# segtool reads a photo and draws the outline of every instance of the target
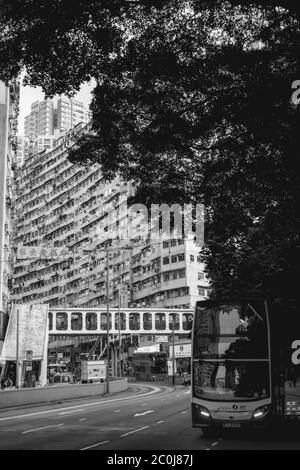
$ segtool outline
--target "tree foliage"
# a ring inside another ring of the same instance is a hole
[[[92,103],[93,118],[91,130],[80,139],[69,155],[72,162],[100,162],[106,179],[112,179],[118,172],[124,179],[134,179],[137,183],[137,199],[148,204],[156,202],[205,203],[206,244],[202,254],[216,295],[251,294],[285,297],[294,297],[296,290],[296,275],[299,258],[299,217],[297,207],[300,185],[297,161],[299,144],[299,109],[291,100],[293,80],[300,79],[299,62],[300,34],[299,21],[300,9],[295,2],[288,0],[219,1],[177,0],[149,2],[108,0],[72,2],[68,0],[14,1],[0,1],[1,22],[0,35],[0,78],[8,80],[26,66],[26,83],[40,85],[49,96],[59,93],[74,93],[84,81],[93,77],[97,80]]]

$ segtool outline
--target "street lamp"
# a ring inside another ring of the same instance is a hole
[[[173,387],[175,384],[175,315],[173,311],[172,316],[173,321],[172,324],[172,360],[173,378]]]
[[[106,284],[107,290],[106,288],[107,302],[107,359],[106,370],[107,390],[107,395],[109,392],[109,253],[110,252],[106,251],[106,263],[107,269]]]

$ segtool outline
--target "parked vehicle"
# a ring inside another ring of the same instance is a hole
[[[56,373],[53,377],[53,382],[51,383],[58,384],[69,384],[76,383],[77,381],[75,375],[69,372],[62,372],[60,373]]]
[[[106,379],[106,361],[102,360],[96,361],[89,361],[85,360],[81,362],[81,382],[83,383],[104,382]]]

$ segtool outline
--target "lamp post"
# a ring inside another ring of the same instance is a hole
[[[106,265],[107,269],[106,284],[107,305],[107,358],[106,371],[107,389],[107,393],[109,393],[109,252],[110,251],[106,250]]]
[[[172,316],[173,321],[172,324],[172,360],[173,378],[173,387],[175,384],[175,316],[173,311]]]
[[[15,385],[19,390],[20,386],[20,377],[19,360],[20,362],[19,355],[19,310],[17,307],[17,314],[16,337],[16,381]]]
[[[118,372],[120,377],[122,376],[121,371],[121,323],[120,310],[121,304],[120,306],[121,300],[120,290],[118,290],[118,320],[119,338],[119,347],[118,368]]]

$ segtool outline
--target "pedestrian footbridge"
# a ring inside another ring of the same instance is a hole
[[[191,329],[193,314],[193,309],[138,308],[123,308],[119,310],[116,308],[109,308],[109,334],[118,334],[119,332],[123,334],[147,334],[151,335],[172,334],[173,330],[177,334],[187,334]],[[55,309],[49,308],[48,319],[49,317],[48,327],[49,335],[76,335],[107,334],[107,313],[106,308],[86,309],[75,308]]]

